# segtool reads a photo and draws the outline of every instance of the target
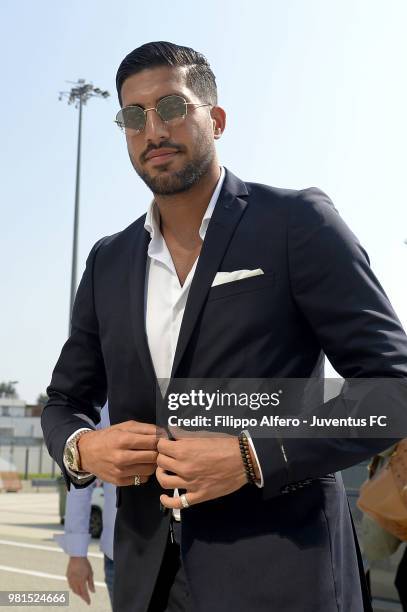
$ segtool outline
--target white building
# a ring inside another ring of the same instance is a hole
[[[0,397],[0,457],[4,459],[15,463],[19,472],[23,474],[28,473],[58,473],[58,469],[49,455],[44,443],[40,416],[31,416],[32,409],[26,407],[26,401],[19,399]]]

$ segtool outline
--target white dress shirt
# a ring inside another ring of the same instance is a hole
[[[91,537],[89,533],[89,522],[90,518],[92,493],[97,483],[93,482],[87,487],[80,489],[72,487],[67,494],[64,527],[64,534],[55,534],[54,538],[60,545],[66,554],[70,556],[86,557]],[[103,482],[104,500],[102,516],[103,522],[103,528],[100,540],[100,549],[108,558],[113,559],[113,550],[114,528],[116,513],[116,487],[111,483]],[[101,411],[101,419],[96,428],[101,429],[110,426],[108,407],[107,403]]]
[[[159,211],[153,200],[147,212],[144,228],[149,232],[151,239],[149,244],[147,261],[145,310],[146,314],[146,332],[151,356],[157,380],[170,378],[178,337],[189,292],[199,257],[196,260],[183,285],[181,287],[171,256],[159,227]],[[225,171],[222,166],[220,177],[202,220],[199,232],[200,239],[204,240],[209,223],[224,181]]]

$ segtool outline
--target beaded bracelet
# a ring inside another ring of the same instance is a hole
[[[239,446],[244,467],[246,476],[248,483],[255,484],[257,479],[256,476],[249,448],[249,443],[246,435],[242,431],[238,437]]]

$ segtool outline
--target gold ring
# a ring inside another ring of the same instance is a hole
[[[141,485],[141,478],[140,476],[136,474],[134,477],[134,485],[137,486]]]

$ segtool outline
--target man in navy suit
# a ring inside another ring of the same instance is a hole
[[[167,42],[148,43],[130,53],[118,68],[117,87],[121,108],[115,121],[124,129],[131,165],[155,195],[147,213],[123,231],[99,241],[90,252],[74,306],[70,336],[55,367],[42,420],[46,444],[65,475],[67,485],[86,486],[95,476],[118,485],[115,553],[115,612],[231,612],[292,612],[358,612],[371,609],[363,590],[349,511],[341,477],[334,472],[363,460],[390,444],[388,440],[256,438],[247,431],[240,436],[169,438],[156,430],[156,383],[165,379],[322,378],[325,354],[344,378],[404,378],[407,374],[407,338],[384,292],[371,270],[366,253],[341,219],[328,197],[318,189],[286,190],[242,181],[219,164],[215,144],[225,130],[225,111],[218,105],[215,78],[206,59],[194,50]],[[98,417],[94,407],[104,403],[108,395],[112,427],[95,432]]]

